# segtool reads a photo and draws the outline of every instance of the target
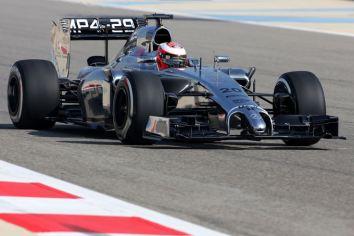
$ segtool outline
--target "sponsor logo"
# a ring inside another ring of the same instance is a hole
[[[97,19],[93,18],[91,19],[71,19],[70,22],[70,30],[72,34],[80,34],[85,32],[89,32],[104,33],[104,29],[106,28],[108,29],[108,33],[133,33],[136,27],[134,20],[131,18],[125,18],[119,19],[121,18],[103,19]]]

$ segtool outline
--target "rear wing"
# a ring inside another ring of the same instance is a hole
[[[138,28],[148,25],[148,20],[155,20],[157,25],[161,25],[162,19],[173,19],[173,15],[157,14],[153,14],[151,15],[146,15],[143,17],[66,17],[61,19],[58,24],[53,21],[51,33],[52,53],[52,61],[56,68],[60,78],[67,78],[69,74],[70,60],[70,53],[71,41],[76,40],[101,40],[105,41],[105,55],[107,65],[108,63],[108,40],[128,40],[133,32]]]
[[[147,22],[144,18],[118,17],[111,17],[97,18],[91,17],[93,18],[64,18],[60,20],[60,24],[64,30],[70,30],[70,39],[73,40],[127,40],[130,36],[135,30],[137,28],[141,26],[145,26]]]

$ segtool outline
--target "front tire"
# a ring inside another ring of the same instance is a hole
[[[43,60],[23,60],[17,62],[12,66],[9,77],[7,95],[9,116],[12,122],[16,128],[25,129],[47,129],[52,128],[55,124],[54,120],[47,119],[47,117],[55,115],[59,102],[59,97],[58,76],[55,68],[51,62]]]
[[[326,106],[324,93],[320,81],[313,73],[305,71],[297,71],[293,72],[289,72],[282,75],[277,82],[274,91],[274,100],[273,105],[274,115],[288,114],[291,115],[326,115]],[[308,139],[285,139],[283,140],[286,145],[293,146],[309,146],[318,142],[321,138],[312,138]],[[278,94],[286,94],[290,95],[287,100],[280,100]]]
[[[121,79],[118,84],[115,92],[113,108],[113,121],[116,133],[118,137],[123,143],[132,145],[141,144],[152,144],[154,141],[146,139],[143,136],[149,116],[164,116],[164,90],[160,78],[151,73],[135,71],[137,72],[131,72]]]

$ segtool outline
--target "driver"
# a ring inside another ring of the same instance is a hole
[[[167,42],[169,43],[164,43],[160,44],[157,51],[157,55],[156,59],[158,70],[162,70],[170,68],[185,68],[187,65],[187,56],[186,51],[183,46],[175,42]]]

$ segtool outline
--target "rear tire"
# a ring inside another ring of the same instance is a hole
[[[274,115],[288,114],[299,115],[326,115],[326,106],[324,93],[320,81],[313,73],[305,71],[298,71],[294,72],[289,72],[282,75],[278,80],[274,90],[274,104],[273,102]],[[309,146],[316,143],[321,139],[317,138],[311,138],[309,139],[285,139],[283,140],[286,145],[293,146]],[[277,94],[281,93],[285,93],[290,95],[290,100],[284,101],[277,100],[278,98]]]
[[[7,95],[8,93],[8,111],[13,124],[16,128],[25,129],[47,129],[51,128],[55,125],[55,121],[47,119],[47,117],[56,115],[59,102],[59,89],[57,71],[51,62],[43,60],[24,60],[17,62],[12,66],[9,77]]]
[[[135,71],[137,72],[131,72],[121,79],[118,84],[115,92],[113,108],[113,121],[117,136],[123,143],[132,145],[141,144],[151,144],[155,142],[152,140],[144,139],[143,135],[145,131],[145,129],[149,116],[164,116],[164,90],[160,78],[151,73]]]

